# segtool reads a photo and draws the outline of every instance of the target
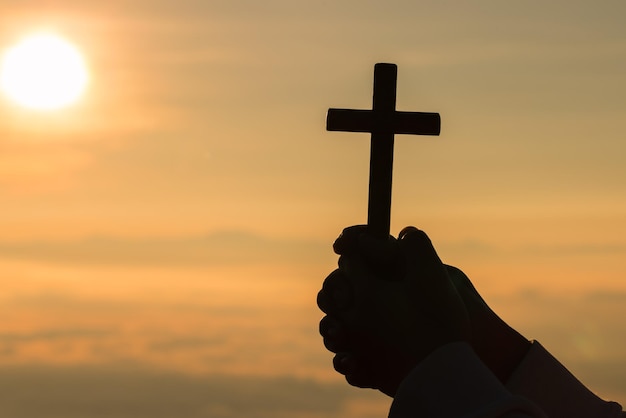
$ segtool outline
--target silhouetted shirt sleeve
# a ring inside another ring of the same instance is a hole
[[[389,418],[415,418],[419,417],[440,418],[482,418],[495,417],[518,418],[543,418],[547,417],[540,408],[526,398],[512,394],[491,372],[480,360],[468,344],[461,342],[457,342],[442,346],[417,365],[399,387],[390,410]]]
[[[420,417],[443,418],[482,418],[495,417],[518,418],[562,418],[626,418],[619,404],[602,400],[591,392],[537,342],[533,342],[531,348],[504,387],[500,382],[482,362],[467,343],[457,342],[440,347],[418,365],[402,383],[395,397],[389,414],[389,418],[415,418]]]

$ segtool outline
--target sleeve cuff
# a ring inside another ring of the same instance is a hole
[[[412,418],[423,416],[444,418],[449,417],[544,417],[543,413],[533,404],[524,398],[512,395],[480,360],[469,345],[463,342],[456,342],[442,346],[417,365],[413,371],[407,376],[398,389],[390,410],[389,418]]]

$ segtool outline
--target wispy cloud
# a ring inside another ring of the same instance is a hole
[[[606,254],[613,255],[626,253],[626,243],[622,242],[605,242],[601,243],[591,242],[544,244],[532,243],[534,244],[517,244],[513,246],[501,245],[479,239],[468,239],[470,240],[445,242],[440,245],[442,250],[453,253],[457,253],[491,255],[510,255],[514,254],[520,256],[572,256]]]
[[[71,241],[38,241],[18,243],[0,243],[0,257],[11,259],[21,259],[60,263],[85,264],[158,265],[203,265],[244,264],[282,262],[293,263],[317,261],[326,254],[331,254],[330,244],[311,240],[285,239],[275,239],[240,231],[221,231],[202,236],[175,238],[147,238],[143,239],[102,237],[95,237]]]
[[[379,402],[384,409],[386,400],[370,391],[363,392],[350,389],[347,384],[326,383],[290,378],[265,378],[222,376],[192,376],[175,373],[165,373],[148,370],[118,367],[17,367],[0,369],[0,398],[3,414],[8,417],[33,418],[126,418],[170,418],[174,417],[197,418],[229,418],[233,417],[262,418],[329,418],[339,416],[349,418],[357,416],[349,413],[349,404],[356,402]],[[359,418],[373,418],[381,412],[374,410],[369,414],[359,415]]]

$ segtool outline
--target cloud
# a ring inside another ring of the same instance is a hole
[[[1,369],[0,374],[0,400],[3,416],[26,418],[161,418],[183,417],[188,418],[271,418],[289,417],[326,418],[340,416],[349,417],[345,412],[348,403],[361,399],[366,402],[379,397],[372,393],[350,389],[347,384],[327,383],[285,377],[267,378],[224,376],[191,376],[182,374],[157,372],[152,370],[115,367],[17,367]]]
[[[331,253],[330,244],[309,240],[275,239],[240,231],[221,231],[202,236],[177,238],[150,238],[142,239],[103,237],[94,237],[71,241],[36,241],[21,243],[0,243],[0,258],[21,259],[61,263],[95,264],[148,265],[199,265],[248,264],[272,262],[314,262]]]
[[[611,304],[615,304],[619,306],[626,306],[626,291],[609,291],[600,289],[589,293],[584,296],[586,301],[602,305],[604,305],[607,303]]]
[[[66,189],[75,183],[74,175],[89,166],[92,158],[90,154],[82,150],[63,144],[46,142],[38,143],[30,143],[26,141],[8,141],[6,133],[0,125],[0,190],[5,189],[14,194],[26,194],[36,192],[43,192]]]
[[[592,361],[580,362],[575,364],[578,376],[584,376],[584,382],[590,388],[594,388],[603,398],[617,401],[623,405],[626,400],[626,365],[626,360],[602,360],[598,361]]]
[[[438,246],[444,251],[452,253],[461,253],[475,255],[508,255],[531,256],[576,256],[587,255],[608,254],[613,255],[626,253],[626,243],[620,242],[597,243],[593,242],[566,243],[548,244],[521,244],[513,246],[502,246],[495,243],[479,239],[467,239],[469,240],[445,242]]]
[[[112,330],[89,329],[88,328],[80,329],[74,328],[70,329],[64,328],[66,329],[49,329],[37,332],[23,333],[0,333],[0,344],[5,344],[26,343],[35,341],[40,342],[44,341],[47,342],[81,338],[99,338],[109,336],[113,334]]]

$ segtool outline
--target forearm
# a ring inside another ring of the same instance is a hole
[[[480,359],[503,384],[505,384],[526,355],[531,347],[531,342],[507,324],[494,314],[495,317],[490,320],[492,321],[479,322],[474,326],[473,333],[474,337],[472,342],[472,346]]]
[[[531,347],[531,342],[501,319],[487,304],[476,290],[467,276],[458,268],[451,266],[446,266],[450,277],[464,302],[471,322],[471,346],[482,361],[501,382],[505,383]]]

